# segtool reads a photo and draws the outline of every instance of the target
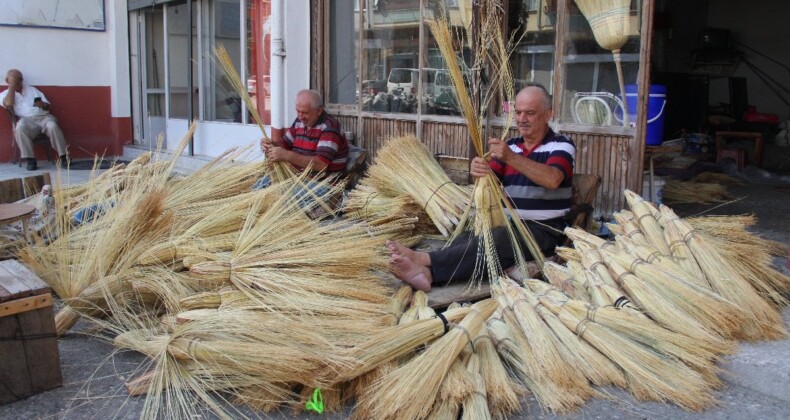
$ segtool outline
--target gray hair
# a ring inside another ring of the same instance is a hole
[[[323,106],[323,100],[322,96],[318,91],[311,89],[304,89],[299,91],[297,95],[297,102],[299,97],[306,97],[309,101],[312,109],[316,109]]]
[[[533,88],[538,89],[542,97],[542,104],[546,110],[552,110],[552,99],[550,94],[546,88],[542,85],[538,83],[527,83],[526,86],[519,91],[517,96],[528,91],[528,90]]]

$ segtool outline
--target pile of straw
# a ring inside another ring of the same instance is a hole
[[[378,153],[365,178],[361,180],[345,206],[345,211],[355,217],[362,217],[364,221],[379,217],[388,217],[401,214],[422,219],[425,214],[443,236],[447,237],[459,223],[470,200],[470,194],[467,188],[453,183],[424,144],[412,135],[389,139]]]
[[[728,201],[733,198],[727,191],[725,186],[717,183],[685,182],[674,180],[668,180],[663,188],[662,193],[663,201],[676,204],[681,203],[719,203]]]

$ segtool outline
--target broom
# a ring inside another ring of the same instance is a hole
[[[621,96],[623,103],[623,120],[625,127],[629,124],[627,100],[625,92],[625,85],[621,61],[620,50],[628,40],[630,28],[629,13],[631,0],[575,0],[580,10],[589,23],[596,41],[601,47],[612,52],[613,57],[616,67]]]

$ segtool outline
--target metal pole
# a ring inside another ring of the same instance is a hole
[[[187,16],[188,20],[187,27],[187,57],[188,61],[187,65],[188,69],[187,80],[188,96],[188,112],[190,123],[191,124],[194,119],[193,98],[194,91],[193,84],[193,59],[194,57],[192,53],[193,47],[193,28],[192,24],[193,10],[193,0],[187,0]],[[189,142],[188,149],[188,156],[194,156],[194,136],[192,135]]]

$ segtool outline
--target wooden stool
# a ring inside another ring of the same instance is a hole
[[[738,148],[722,148],[717,150],[717,157],[716,162],[717,164],[721,162],[725,159],[733,159],[735,162],[739,171],[742,171],[744,167],[745,157],[745,150]]]
[[[12,402],[48,390],[61,386],[62,380],[59,354],[52,303],[51,288],[17,260],[0,261],[0,375],[4,386],[0,386],[0,404]]]
[[[725,140],[729,138],[736,138],[741,139],[754,140],[755,144],[753,160],[754,166],[761,167],[764,144],[764,139],[761,133],[748,132],[721,131],[716,133],[715,139],[717,152],[725,147]]]

